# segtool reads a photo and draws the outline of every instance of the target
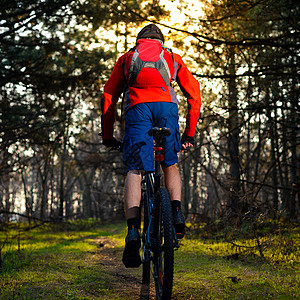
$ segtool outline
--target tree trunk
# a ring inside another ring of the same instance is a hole
[[[61,158],[60,175],[59,197],[60,200],[59,205],[59,217],[61,221],[63,219],[64,211],[65,196],[64,187],[65,189],[64,182],[65,164],[66,156],[67,138],[67,136],[64,136],[63,149]]]
[[[235,49],[233,45],[229,50],[229,73],[231,76],[228,83],[229,92],[228,105],[229,112],[228,125],[228,148],[230,160],[230,176],[229,176],[231,188],[230,188],[228,208],[229,208],[229,215],[235,219],[238,215],[239,211],[239,204],[240,182],[239,154],[239,134],[240,134],[238,110],[238,94],[236,81],[235,76],[236,72],[235,59]]]
[[[299,166],[299,157],[297,154],[297,137],[299,137],[299,128],[297,124],[299,124],[298,111],[299,113],[299,89],[296,88],[295,79],[294,82],[294,87],[292,95],[291,108],[291,163],[290,167],[291,179],[291,187],[292,189],[290,197],[289,213],[291,218],[295,218],[296,214],[296,196],[299,191],[299,180],[299,173],[297,177],[297,166]],[[298,197],[299,199],[299,194]]]
[[[182,164],[181,163],[182,168],[182,172],[183,182],[182,181],[183,189],[183,194],[184,192],[183,201],[184,211],[187,216],[189,213],[189,206],[191,197],[190,196],[190,188],[189,183],[190,179],[190,175],[189,158],[186,156],[189,154],[184,154],[184,160]]]

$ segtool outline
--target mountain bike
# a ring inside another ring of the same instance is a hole
[[[170,128],[162,128],[154,127],[147,133],[153,137],[154,143],[155,172],[145,172],[142,182],[142,193],[141,210],[143,213],[143,223],[142,240],[143,244],[142,251],[143,273],[142,278],[142,283],[150,283],[151,272],[154,279],[157,299],[171,299],[173,282],[174,262],[174,249],[179,249],[178,239],[173,224],[170,196],[166,188],[161,185],[161,181],[162,177],[160,164],[164,159],[164,150],[165,138],[171,134]]]

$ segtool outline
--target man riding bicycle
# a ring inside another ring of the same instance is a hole
[[[141,263],[139,252],[140,245],[139,224],[139,219],[141,195],[141,182],[144,171],[154,171],[153,138],[148,135],[148,131],[153,127],[167,127],[171,129],[171,135],[166,137],[165,148],[165,158],[162,164],[165,181],[165,185],[169,192],[171,201],[174,227],[177,235],[183,237],[185,229],[185,220],[181,210],[181,177],[176,165],[178,161],[177,153],[194,145],[194,136],[201,106],[200,85],[190,72],[179,55],[164,47],[164,37],[160,29],[155,24],[149,24],[140,31],[137,36],[136,46],[118,59],[110,77],[104,87],[104,93],[101,100],[102,116],[102,132],[103,144],[108,147],[117,147],[121,144],[113,136],[113,127],[115,119],[115,106],[125,86],[125,135],[123,141],[123,159],[127,169],[127,173],[124,190],[125,211],[128,227],[128,233],[125,240],[125,247],[123,255],[123,262],[126,267],[138,267]],[[186,127],[180,141],[178,118],[178,101],[172,85],[176,81],[188,102],[188,110],[186,118]]]

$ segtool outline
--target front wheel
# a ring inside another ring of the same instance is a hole
[[[157,199],[156,200],[158,204],[156,216],[155,216],[157,221],[156,224],[157,241],[154,253],[153,262],[153,272],[155,284],[156,292],[157,299],[171,299],[173,281],[174,259],[173,234],[173,226],[171,205],[170,198],[169,194],[166,188],[160,188],[156,195]]]

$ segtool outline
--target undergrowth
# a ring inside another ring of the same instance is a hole
[[[190,225],[188,232],[190,239],[200,239],[211,244],[220,255],[227,253],[226,257],[236,259],[239,257],[260,259],[272,264],[281,264],[286,266],[295,267],[299,266],[300,260],[300,226],[296,223],[291,223],[281,220],[272,220],[262,217],[255,220],[255,223],[251,220],[245,220],[237,226],[231,226],[224,224],[223,220],[218,220],[210,224],[203,224],[199,223]]]

